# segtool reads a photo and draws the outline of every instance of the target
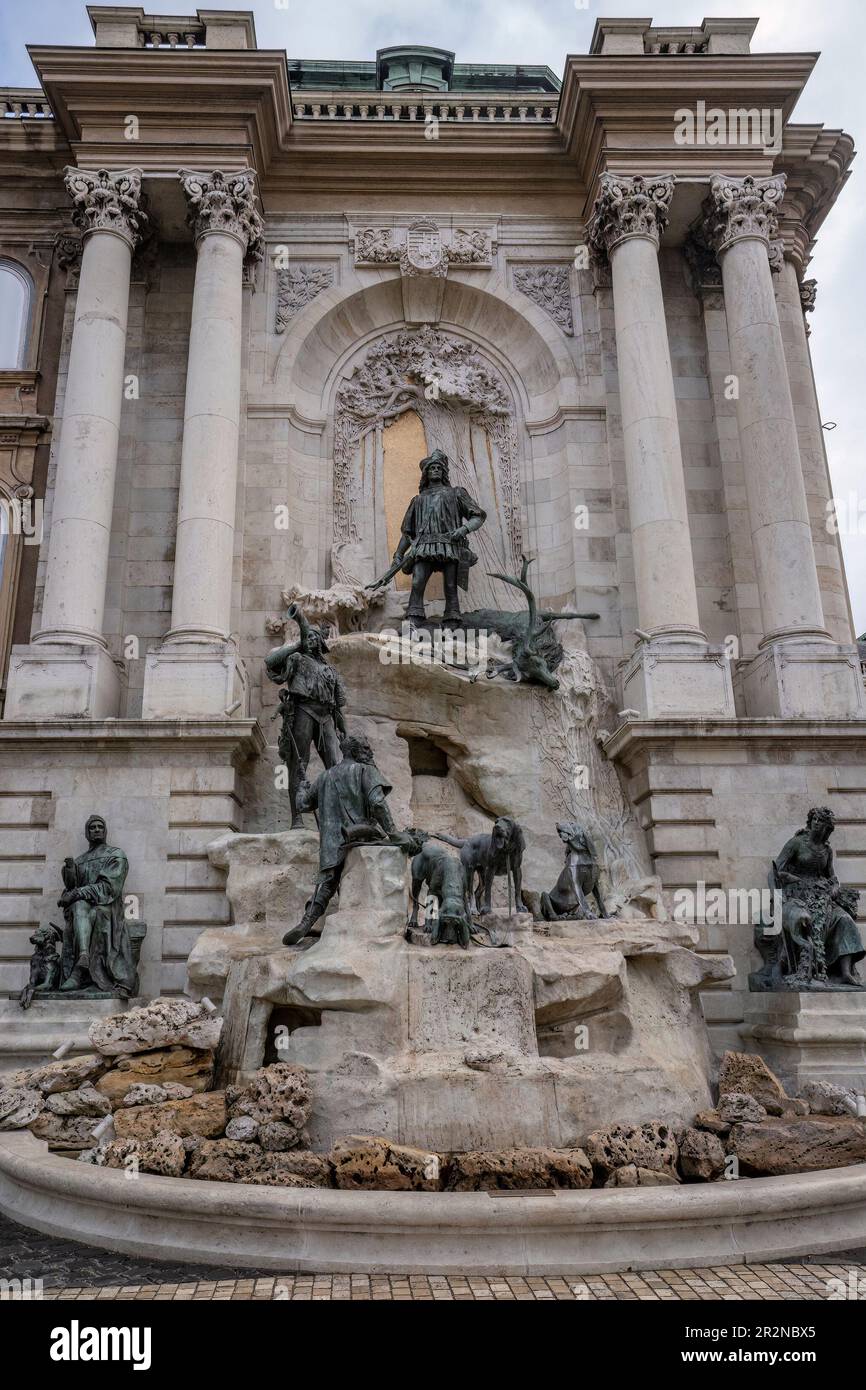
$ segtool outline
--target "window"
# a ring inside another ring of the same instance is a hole
[[[24,366],[26,353],[32,301],[32,282],[26,271],[13,262],[0,259],[0,370],[15,370]]]

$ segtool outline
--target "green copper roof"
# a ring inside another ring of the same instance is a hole
[[[287,64],[290,84],[294,92],[309,90],[339,90],[434,93],[448,91],[457,93],[496,92],[557,93],[561,84],[547,65],[499,65],[455,63],[451,51],[415,45],[401,45],[378,50],[376,61],[343,61],[288,59]]]

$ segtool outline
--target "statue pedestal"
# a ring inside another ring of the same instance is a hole
[[[64,1055],[69,1056],[93,1051],[88,1034],[89,1026],[97,1020],[122,1012],[144,1001],[103,994],[95,995],[76,990],[63,994],[36,995],[28,1009],[24,1011],[16,999],[0,1000],[0,1056],[3,1070],[9,1071],[50,1061],[54,1052],[64,1043],[71,1042],[73,1047]]]
[[[760,1052],[791,1094],[797,1094],[805,1081],[825,1080],[861,1093],[866,1092],[866,990],[849,990],[763,993],[750,995],[745,1022],[739,1033],[748,1047]]]

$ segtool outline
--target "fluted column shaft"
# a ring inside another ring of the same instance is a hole
[[[607,254],[611,268],[624,450],[638,611],[641,627],[652,636],[692,636],[701,638],[675,395],[658,259],[659,238],[666,222],[675,183],[672,175],[649,179],[604,174],[588,234],[596,253]]]
[[[241,385],[241,348],[243,265],[251,244],[258,239],[261,224],[254,208],[254,177],[251,170],[224,176],[219,170],[209,174],[180,172],[195,229],[197,257],[189,345],[170,639],[211,641],[228,637],[231,626],[231,601],[238,456],[238,437]]]
[[[777,228],[776,210],[784,194],[784,176],[763,179],[714,176],[705,210],[705,233],[721,264],[732,370],[737,382],[737,414],[765,645],[781,638],[826,637],[822,605],[798,443],[797,429],[768,253]]]
[[[145,219],[139,207],[141,170],[130,169],[116,172],[67,169],[66,186],[76,202],[74,219],[84,232],[83,249],[58,452],[41,628],[34,641],[105,644],[102,634],[122,402],[130,275],[132,253]]]

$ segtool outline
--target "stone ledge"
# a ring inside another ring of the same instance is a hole
[[[130,1183],[125,1174],[47,1155],[47,1146],[28,1133],[0,1133],[0,1212],[34,1229],[101,1248],[153,1258],[171,1253],[172,1260],[296,1272],[562,1274],[604,1273],[622,1269],[679,1268],[745,1264],[848,1249],[866,1243],[866,1165],[790,1177],[746,1179],[695,1187],[510,1193],[506,1202],[491,1193],[362,1193],[316,1189],[281,1189],[147,1176]]]
[[[620,725],[604,742],[603,751],[612,760],[627,756],[641,746],[679,741],[704,741],[745,743],[753,745],[786,743],[851,744],[861,746],[866,738],[866,721],[854,715],[851,719],[824,720],[801,718],[686,718],[629,720]]]
[[[42,747],[46,744],[84,745],[96,742],[124,746],[156,742],[167,746],[193,742],[219,745],[238,744],[250,753],[260,755],[266,749],[266,739],[256,719],[168,719],[162,720],[118,719],[80,720],[68,718],[0,721],[0,749],[5,743],[18,748]]]

